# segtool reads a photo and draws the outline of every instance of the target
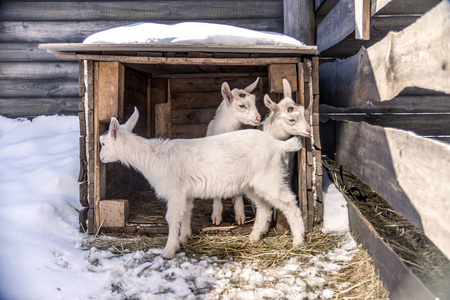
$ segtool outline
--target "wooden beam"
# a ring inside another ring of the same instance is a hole
[[[102,226],[106,228],[111,227],[120,227],[125,226],[128,220],[129,214],[129,205],[128,200],[118,199],[112,200],[104,200],[100,201],[99,210],[100,208],[100,218]]]
[[[314,5],[313,1],[307,0],[283,0],[284,22],[284,34],[292,37],[308,45],[315,45],[315,32],[314,9]]]
[[[445,143],[421,137],[413,133],[401,130],[370,125],[364,122],[359,123],[351,122],[340,122],[337,127],[337,143],[336,150],[338,162],[347,168],[381,195],[394,209],[400,213],[419,229],[423,230],[425,234],[446,256],[450,258],[450,228],[448,224],[448,214],[450,207],[447,197],[450,193],[450,172],[450,145]]]
[[[355,38],[362,40],[370,40],[370,21],[371,13],[370,0],[355,0]]]
[[[98,67],[98,80],[95,86],[98,91],[98,109],[96,112],[98,120],[104,122],[108,122],[113,117],[122,119],[123,115],[124,95],[124,84],[125,66],[116,62],[99,62]]]
[[[247,66],[255,65],[268,65],[274,63],[298,63],[300,58],[294,57],[282,57],[260,58],[198,58],[176,57],[135,57],[129,56],[107,55],[74,54],[65,54],[57,53],[56,57],[61,59],[76,60],[84,59],[89,60],[109,62],[131,63],[144,64],[157,64],[180,65],[249,65]]]
[[[313,55],[317,54],[317,47],[313,45],[311,46],[295,46],[273,45],[193,45],[171,44],[93,44],[71,43],[60,43],[54,44],[50,43],[48,44],[40,44],[38,48],[54,52],[82,53],[89,54],[89,52],[106,52],[111,54],[115,52],[127,52],[131,55],[136,55],[136,53],[153,53],[154,55],[163,52],[171,52],[190,53],[194,56],[199,56],[199,52],[206,55],[212,53],[217,56],[222,56],[235,54],[242,57],[245,54],[282,54]]]
[[[297,91],[297,64],[271,64],[268,69],[269,77],[269,91],[272,93],[283,93],[283,87],[282,80],[286,78],[290,84],[292,92]]]
[[[344,39],[355,30],[355,0],[340,0],[318,25],[316,32],[316,36],[318,51],[319,53],[331,47]]]
[[[401,32],[390,32],[386,38],[367,49],[362,48],[358,54],[345,60],[339,60],[335,62],[322,64],[320,68],[321,94],[326,103],[335,106],[361,106],[369,102],[377,102],[390,100],[399,94],[404,89],[410,87],[417,87],[446,93],[450,93],[450,52],[448,48],[450,41],[450,23],[446,21],[450,15],[450,1],[442,1],[441,3]]]
[[[396,300],[409,299],[432,300],[437,299],[409,269],[400,258],[382,239],[378,234],[373,227],[350,201],[348,201],[348,208],[350,228],[358,242],[362,244],[372,258],[377,269],[384,284],[390,293],[390,299]]]

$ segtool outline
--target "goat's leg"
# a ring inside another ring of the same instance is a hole
[[[254,225],[251,233],[249,237],[250,241],[258,241],[261,237],[261,235],[267,232],[270,219],[271,219],[272,212],[270,204],[264,200],[261,199],[257,196],[251,190],[245,193],[249,199],[255,204],[256,208],[256,215]]]
[[[213,211],[211,216],[213,224],[218,225],[220,224],[222,220],[222,216],[223,208],[222,199],[218,198],[215,198],[213,201]]]
[[[184,213],[186,209],[186,198],[178,196],[178,197],[168,199],[167,204],[166,221],[168,222],[169,232],[167,242],[162,254],[162,257],[166,259],[172,259],[175,255],[176,251],[180,248],[179,239],[180,225],[182,221]]]
[[[279,197],[268,199],[274,207],[278,208],[285,216],[290,227],[293,238],[293,245],[294,247],[302,245],[304,241],[304,227],[303,220],[300,209],[296,203],[296,199],[294,194],[293,194],[288,187],[283,185],[283,186],[280,190]]]
[[[193,199],[187,198],[187,203],[181,224],[180,234],[179,239],[180,244],[185,244],[188,240],[192,234],[191,224],[191,220],[193,205]]]
[[[235,217],[236,222],[240,225],[243,225],[245,222],[246,218],[245,214],[244,207],[243,195],[237,195],[233,197],[233,198]]]

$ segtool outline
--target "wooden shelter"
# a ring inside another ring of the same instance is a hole
[[[207,124],[214,117],[215,111],[222,100],[219,87],[225,80],[233,87],[245,87],[258,77],[262,78],[257,92],[259,109],[263,112],[262,97],[265,93],[271,93],[273,98],[279,100],[283,91],[281,79],[286,78],[290,82],[296,101],[307,107],[313,102],[313,113],[308,118],[312,126],[313,138],[304,140],[305,147],[299,152],[295,187],[298,193],[307,229],[322,220],[321,185],[322,179],[318,109],[319,105],[318,90],[318,60],[315,46],[292,47],[254,46],[146,45],[117,45],[47,44],[40,47],[55,52],[58,58],[80,60],[80,93],[83,97],[79,107],[80,126],[81,130],[80,149],[81,164],[80,173],[80,202],[86,208],[80,212],[80,223],[91,234],[99,230],[132,233],[159,233],[165,229],[164,213],[159,210],[159,221],[150,223],[128,218],[131,208],[136,206],[129,202],[136,191],[149,189],[143,177],[117,164],[105,165],[99,162],[99,136],[106,131],[111,117],[116,117],[121,121],[127,120],[135,105],[139,109],[141,117],[135,131],[144,137],[183,138],[205,137]],[[201,227],[210,226],[210,207]]]

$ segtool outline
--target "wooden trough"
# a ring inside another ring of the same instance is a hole
[[[278,101],[282,98],[282,79],[287,78],[291,85],[294,99],[301,104],[307,106],[314,100],[312,115],[308,117],[312,126],[313,138],[304,139],[304,148],[297,154],[293,188],[298,193],[305,223],[308,229],[322,220],[321,181],[322,176],[318,110],[319,105],[318,62],[315,46],[294,47],[266,46],[242,46],[124,45],[45,44],[40,47],[55,52],[58,58],[79,61],[80,94],[83,98],[79,105],[80,132],[80,201],[84,208],[80,213],[80,226],[89,233],[104,232],[118,232],[132,234],[150,234],[167,232],[164,204],[156,200],[143,176],[116,163],[107,165],[99,163],[99,136],[107,130],[111,117],[116,117],[122,122],[130,116],[135,105],[140,110],[140,119],[135,129],[136,134],[149,138],[155,137],[172,138],[192,138],[205,136],[207,127],[222,99],[220,91],[221,84],[225,81],[233,88],[244,88],[258,77],[262,78],[256,92],[258,109],[264,117],[266,111],[261,99],[265,93],[270,93],[272,98]],[[197,201],[194,230],[211,226],[210,214],[212,201]],[[281,232],[287,227],[281,217],[276,219],[278,228]],[[223,225],[230,225],[234,217],[225,215]],[[247,216],[253,215],[250,207]]]

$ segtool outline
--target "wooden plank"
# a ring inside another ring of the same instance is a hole
[[[27,80],[34,79],[40,80],[51,79],[56,79],[63,80],[61,79],[71,80],[78,79],[78,70],[79,72],[78,62],[66,62],[0,62],[0,80],[6,80],[23,79]]]
[[[172,97],[170,93],[170,80],[167,85],[167,103],[161,103],[155,104],[155,137],[170,138],[172,137]]]
[[[111,117],[116,117],[122,120],[123,114],[124,88],[124,80],[125,70],[122,64],[114,62],[99,62],[98,67],[98,80],[95,86],[98,92],[98,107],[96,111],[98,121],[110,122]]]
[[[251,77],[241,77],[243,76],[234,77],[230,75],[224,76],[217,76],[217,77],[213,74],[202,74],[202,77],[198,77],[194,76],[185,78],[175,78],[171,80],[172,86],[171,90],[172,94],[180,93],[197,92],[214,92],[218,95],[213,97],[223,99],[220,91],[222,86],[223,82],[227,82],[231,89],[238,88],[243,89],[252,83],[257,79],[257,76]]]
[[[362,244],[372,258],[377,269],[384,284],[390,293],[390,299],[404,299],[431,300],[436,298],[408,268],[391,248],[385,243],[372,226],[362,215],[352,202],[348,202],[348,208],[350,228],[358,242]]]
[[[371,4],[371,0],[356,0],[355,3],[355,39],[368,40],[370,39],[370,30]]]
[[[104,200],[100,201],[99,210],[100,208],[100,218],[102,226],[106,228],[111,227],[120,227],[125,226],[128,220],[129,214],[129,205],[128,200],[120,199],[116,199],[112,200]]]
[[[82,43],[86,37],[97,32],[111,28],[130,24],[130,21],[57,21],[0,21],[0,41],[3,43]],[[267,31],[283,33],[283,20],[281,16],[279,18],[257,19],[202,19],[196,21],[211,22],[236,26],[261,31]],[[155,20],[155,22],[162,23],[174,23],[166,20]]]
[[[38,43],[2,43],[2,47],[0,49],[0,61],[24,62],[29,61],[38,61],[42,62],[47,61],[56,61],[54,54],[49,52],[44,49],[40,49]]]
[[[297,91],[297,64],[271,64],[268,69],[269,75],[269,91],[272,93],[283,93],[283,87],[282,80],[287,79],[291,87],[292,92]]]
[[[273,45],[198,45],[168,44],[94,44],[68,43],[48,44],[40,44],[39,48],[55,52],[75,52],[79,53],[106,52],[112,54],[116,52],[131,52],[135,52],[142,56],[152,53],[154,54],[150,56],[162,56],[157,54],[162,52],[183,53],[189,53],[191,57],[200,58],[200,55],[193,53],[204,52],[202,57],[217,58],[225,58],[248,57],[249,54],[282,54],[313,55],[317,54],[317,46],[295,46]]]
[[[278,18],[283,16],[283,4],[281,0],[260,0],[256,6],[252,0],[211,0],[206,2],[191,0],[178,1],[174,0],[166,0],[164,1],[90,1],[86,2],[74,1],[44,2],[8,2],[2,3],[2,9],[0,13],[0,20],[35,21],[69,20],[74,21],[107,20],[129,20],[127,22],[157,20],[169,20],[173,21],[186,20],[215,19],[223,19],[229,17],[248,19],[263,18]]]
[[[172,125],[172,138],[198,138],[206,136],[207,126],[207,124],[193,124],[191,125]]]
[[[303,218],[304,224],[307,224],[307,215],[308,211],[307,202],[307,186],[306,179],[307,181],[306,170],[306,164],[307,166],[306,157],[306,147],[303,146],[297,154],[298,164],[298,184],[299,188],[298,192],[299,200],[299,205],[301,209]],[[297,67],[298,77],[298,84],[299,90],[297,94],[297,103],[304,106],[305,104],[305,72],[304,63],[299,63]],[[302,144],[306,146],[305,138],[302,138]]]
[[[205,109],[190,109],[176,110],[172,110],[172,125],[198,124],[207,124],[215,117],[216,108],[209,108]]]
[[[319,53],[340,42],[355,30],[355,10],[354,8],[355,0],[340,0],[318,25],[316,32],[317,45]]]
[[[314,10],[314,2],[307,0],[283,0],[284,22],[284,34],[293,37],[298,40],[308,45],[315,45],[315,33]]]
[[[267,65],[279,63],[298,63],[299,58],[293,57],[273,57],[251,58],[196,58],[174,57],[134,57],[114,55],[102,55],[80,54],[65,54],[57,53],[56,57],[61,59],[74,60],[78,60],[82,59],[100,61],[110,62],[131,63],[152,64],[184,65],[207,65],[244,66],[250,66]]]
[[[326,0],[315,0],[314,3],[315,7],[315,11],[317,11],[321,6],[325,1],[326,3]]]
[[[53,115],[57,114],[70,115],[78,115],[78,103],[82,97],[50,97],[46,98],[37,96],[39,97],[26,98],[19,96],[21,98],[15,98],[13,94],[8,97],[4,97],[0,98],[0,109],[1,115],[9,118],[28,117],[35,117],[41,115]]]
[[[391,1],[383,0],[372,0],[371,11],[372,11],[372,15],[376,14],[381,15],[413,15],[424,14],[442,1],[440,0],[426,0],[428,1],[414,0]]]
[[[450,15],[450,5],[449,1],[444,1],[403,31],[398,33],[392,32],[380,42],[367,49],[361,49],[358,54],[345,60],[339,60],[333,63],[321,64],[320,71],[321,84],[322,88],[321,93],[324,98],[334,99],[336,106],[361,106],[368,102],[377,102],[389,100],[393,98],[406,88],[411,87],[417,87],[446,93],[450,93],[450,70],[447,66],[450,56],[448,46],[450,42],[450,37],[447,33],[450,29],[450,24],[444,20]],[[426,30],[433,27],[432,32]]]
[[[446,183],[450,182],[450,145],[442,142],[421,137],[409,132],[401,130],[370,125],[364,122],[359,123],[351,122],[340,122],[337,127],[337,143],[336,147],[337,161],[343,165],[378,192],[394,209],[400,213],[418,228],[424,231],[425,235],[448,257],[450,257],[450,229],[447,225],[450,206],[447,200],[447,196],[450,192],[450,186]]]
[[[213,92],[200,92],[178,93],[173,93],[172,98],[172,109],[176,110],[177,109],[191,109],[206,108],[217,108],[223,100],[219,90]]]
[[[58,79],[48,80],[30,80],[26,79],[4,80],[0,80],[0,98],[47,98],[45,97],[54,98],[76,98],[80,101],[79,92],[79,86],[77,78],[70,80],[62,80]]]

